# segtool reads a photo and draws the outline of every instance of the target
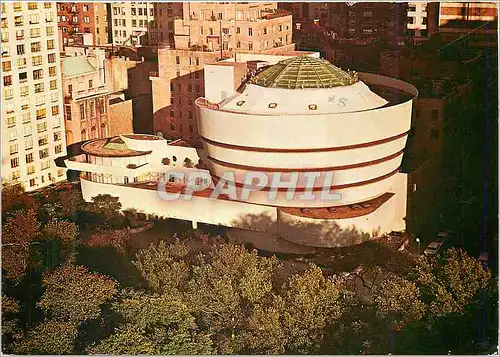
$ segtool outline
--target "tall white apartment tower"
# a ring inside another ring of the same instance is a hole
[[[22,2],[3,2],[1,16],[1,50],[2,74],[1,87],[2,181],[22,184],[28,192],[66,179],[65,170],[57,167],[54,161],[57,157],[66,156],[66,146],[63,115],[63,103],[57,22],[56,2]]]

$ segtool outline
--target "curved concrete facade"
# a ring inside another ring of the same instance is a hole
[[[269,75],[263,75],[269,82],[248,84],[220,103],[212,103],[200,97],[196,101],[199,133],[205,150],[190,147],[183,141],[172,142],[148,135],[132,134],[87,143],[86,156],[65,160],[68,168],[86,172],[81,176],[83,197],[88,201],[98,194],[109,194],[119,197],[124,209],[133,208],[150,214],[193,221],[193,227],[199,222],[273,233],[293,242],[308,246],[339,247],[357,244],[391,231],[405,229],[407,190],[407,176],[399,172],[411,123],[412,103],[418,93],[414,87],[402,81],[375,75],[361,74],[357,77],[347,77],[347,84],[337,81],[340,69],[332,71],[334,77],[325,77],[311,68],[290,72],[302,74],[302,85],[285,75],[279,81],[280,89],[264,85],[275,80]],[[338,98],[354,101],[338,109]],[[329,78],[335,86],[327,89],[322,81]],[[161,192],[168,192],[174,196],[161,196]],[[328,64],[317,62],[324,70]],[[214,91],[222,89],[213,84]]]
[[[382,101],[379,108],[350,112],[317,113],[313,110],[303,113],[277,113],[238,109],[234,110],[232,104],[240,100],[256,101],[250,95],[255,92],[255,85],[251,85],[249,90],[215,106],[200,99],[196,101],[199,112],[198,126],[208,158],[209,169],[216,178],[223,177],[228,170],[234,174],[234,181],[237,186],[243,184],[248,171],[265,172],[270,185],[272,175],[281,172],[281,181],[290,180],[291,172],[298,172],[298,189],[306,187],[306,173],[318,173],[315,187],[332,186],[332,192],[340,194],[340,198],[334,202],[324,202],[317,200],[286,199],[286,192],[278,192],[276,200],[270,200],[268,191],[254,192],[249,197],[249,202],[275,206],[304,207],[317,207],[336,206],[362,202],[386,193],[402,161],[402,154],[411,125],[412,101],[418,93],[414,87],[401,81],[381,76],[361,74],[368,87],[389,89],[397,95],[387,101]],[[287,94],[285,89],[259,88],[260,100],[267,101],[266,92]],[[305,106],[312,99],[305,96],[312,90],[287,90],[295,95],[303,92]],[[329,93],[331,89],[314,89],[318,94]],[[339,92],[352,90],[348,86],[335,88]],[[333,171],[333,181],[325,180]]]

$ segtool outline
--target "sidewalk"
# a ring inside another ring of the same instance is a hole
[[[288,241],[275,234],[266,233],[241,229],[235,228],[227,228],[226,234],[235,240],[243,244],[250,243],[257,249],[267,251],[271,253],[298,254],[314,254],[318,251],[316,248],[299,245]]]

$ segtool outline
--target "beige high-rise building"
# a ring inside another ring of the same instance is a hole
[[[199,142],[199,137],[196,122],[196,113],[194,102],[197,98],[204,95],[204,76],[203,69],[205,64],[231,57],[236,53],[281,54],[295,50],[292,41],[292,17],[290,12],[277,9],[277,2],[231,3],[185,2],[177,4],[182,5],[181,16],[173,19],[173,32],[168,32],[168,45],[158,50],[158,73],[152,73],[154,131],[168,138],[181,138],[193,142]],[[179,13],[177,8],[166,15]],[[169,27],[171,22],[167,22]]]
[[[174,17],[182,15],[182,3],[141,2],[113,2],[108,5],[111,6],[111,17],[110,21],[112,41],[115,45],[131,46],[144,45],[156,45],[160,43],[167,43],[169,39],[173,39],[173,23]]]
[[[66,155],[66,144],[64,131],[62,86],[59,62],[59,50],[56,2],[2,2],[1,23],[2,79],[1,85],[2,95],[2,180],[15,183],[22,183],[28,192],[67,178],[64,170],[56,166],[54,159]]]

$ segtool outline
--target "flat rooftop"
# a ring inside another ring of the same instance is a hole
[[[92,140],[82,145],[81,149],[87,154],[100,157],[130,157],[146,155],[151,153],[153,151],[139,151],[131,150],[120,137],[116,136],[111,138],[99,139]]]

